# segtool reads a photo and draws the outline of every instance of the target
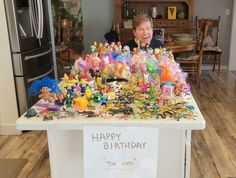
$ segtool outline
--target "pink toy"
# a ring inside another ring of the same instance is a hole
[[[184,83],[182,86],[182,92],[185,94],[190,94],[190,84],[188,83]]]
[[[76,71],[81,70],[83,72],[89,71],[88,70],[88,69],[86,65],[86,61],[85,60],[84,61],[81,57],[77,59],[74,64],[75,70],[78,70]]]
[[[162,96],[165,97],[173,97],[174,95],[174,89],[173,85],[165,84],[163,87],[162,92]]]

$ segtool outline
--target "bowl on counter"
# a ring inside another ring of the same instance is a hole
[[[174,34],[172,35],[174,39],[174,41],[182,41],[183,42],[190,41],[194,40],[194,35],[192,34],[185,33],[182,33],[178,34]]]

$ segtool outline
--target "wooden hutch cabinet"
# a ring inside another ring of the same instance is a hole
[[[129,40],[129,39],[133,38],[133,33],[132,26],[131,22],[134,16],[141,13],[146,13],[152,17],[152,10],[154,6],[157,13],[157,17],[153,18],[153,22],[154,28],[164,28],[165,37],[175,33],[194,33],[193,22],[193,10],[194,0],[115,0],[115,15],[116,21],[119,26],[119,33],[120,40],[122,44]],[[176,19],[168,19],[168,7],[172,7],[176,8]]]

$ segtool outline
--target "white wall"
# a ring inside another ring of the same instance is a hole
[[[104,42],[105,41],[104,34],[110,31],[114,14],[114,1],[116,0],[82,0],[82,5],[83,25],[84,41],[85,49],[85,53],[89,52],[89,49],[91,45],[92,45],[94,41],[100,42]]]
[[[235,51],[236,45],[236,1],[234,0],[233,9],[233,18],[232,22],[231,35],[231,43],[230,47],[229,62],[229,70],[234,70],[235,72],[236,68],[236,49]]]
[[[12,64],[11,62],[10,47],[7,29],[5,13],[4,5],[3,0],[0,0],[0,32],[0,55],[1,53],[0,61],[0,134],[19,134],[20,132],[16,130],[15,126],[15,122],[18,117],[16,98],[14,82]]]

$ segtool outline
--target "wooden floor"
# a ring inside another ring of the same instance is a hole
[[[198,89],[195,85],[192,85],[192,92],[204,117],[206,121],[206,129],[202,131],[193,131],[192,136],[192,149],[191,172],[191,178],[236,178],[236,73],[224,71],[220,73],[220,77],[210,71],[204,71],[201,78],[202,88]],[[27,158],[29,161],[23,169],[18,177],[21,178],[50,178],[50,169],[46,135],[45,131],[31,131],[29,132],[25,132],[20,136],[0,136],[0,158]]]

